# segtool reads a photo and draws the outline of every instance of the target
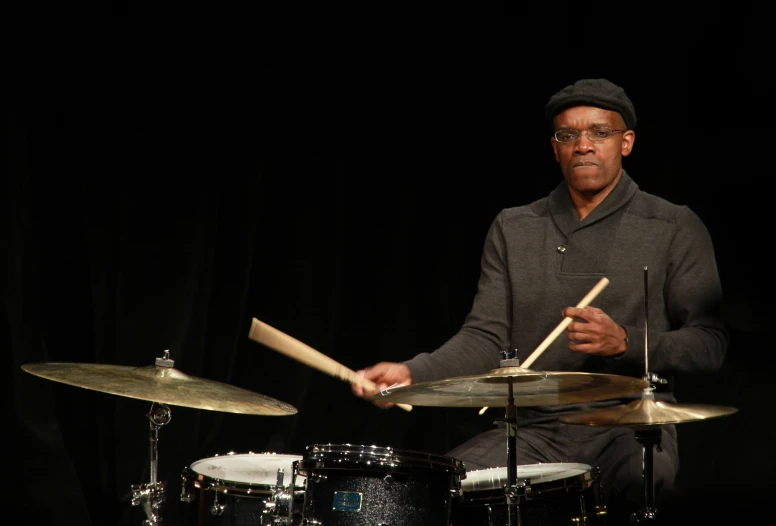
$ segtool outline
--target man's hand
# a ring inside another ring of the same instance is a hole
[[[562,311],[563,317],[569,317],[573,319],[566,329],[570,351],[600,356],[614,356],[624,353],[627,349],[627,333],[625,329],[610,318],[605,312],[598,308],[588,306],[584,308],[568,307]]]
[[[361,377],[376,383],[377,390],[372,391],[368,390],[355,383],[351,383],[351,389],[354,395],[373,402],[377,406],[383,408],[390,408],[396,404],[389,402],[379,402],[374,399],[374,395],[378,392],[390,386],[399,385],[408,385],[412,384],[412,379],[410,370],[405,364],[390,362],[381,362],[369,367],[356,371]]]

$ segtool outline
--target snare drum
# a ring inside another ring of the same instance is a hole
[[[182,471],[181,501],[185,503],[197,503],[195,514],[184,512],[185,524],[229,526],[258,525],[272,525],[274,520],[279,520],[278,524],[301,525],[301,513],[304,496],[305,477],[297,475],[294,469],[301,456],[271,453],[250,453],[242,454],[228,453],[198,460]]]
[[[586,464],[568,463],[540,463],[517,466],[517,483],[524,482],[525,486],[518,491],[521,526],[590,525],[602,525],[606,523],[606,510],[600,500],[599,471]],[[507,467],[468,471],[462,483],[463,495],[454,517],[454,526],[505,526],[508,522],[505,488],[508,483]]]
[[[413,451],[401,450],[385,447],[344,444],[309,445],[298,469],[306,478],[303,514],[304,524],[332,526],[447,526],[451,525],[453,501],[461,496],[461,480],[465,475],[465,468],[461,461],[448,457]]]

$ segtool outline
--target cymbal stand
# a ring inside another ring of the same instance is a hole
[[[171,416],[170,408],[165,405],[153,403],[147,416],[150,423],[150,482],[132,486],[132,505],[142,505],[148,519],[143,521],[143,526],[155,526],[162,523],[158,512],[165,499],[164,492],[164,481],[157,481],[158,453],[158,436],[159,428],[169,423]]]
[[[505,490],[507,509],[508,526],[518,526],[522,525],[519,503],[520,497],[524,492],[526,482],[517,480],[517,446],[516,442],[517,416],[516,407],[514,403],[514,392],[512,379],[508,377],[508,396],[504,419],[506,427],[507,441],[507,483]],[[501,354],[506,358],[500,361],[502,367],[518,366],[520,361],[516,358],[517,350]]]
[[[160,403],[154,402],[146,416],[149,420],[150,432],[149,442],[150,450],[150,482],[132,486],[132,498],[131,502],[132,506],[142,505],[147,517],[143,522],[143,526],[156,526],[161,524],[162,520],[159,514],[162,505],[165,500],[164,489],[165,483],[158,480],[158,451],[159,429],[171,421],[171,411],[168,406]],[[173,367],[174,361],[169,359],[169,350],[164,350],[164,358],[156,358],[156,366]]]
[[[658,511],[655,505],[654,476],[653,470],[654,450],[656,447],[659,452],[662,438],[662,429],[659,427],[644,427],[635,429],[635,438],[642,445],[643,451],[643,469],[644,505],[636,512],[631,513],[630,518],[630,524],[655,524],[658,518]]]
[[[655,505],[654,476],[654,450],[661,451],[662,430],[660,426],[653,427],[649,426],[638,426],[634,430],[636,440],[642,445],[642,472],[644,504],[637,512],[631,513],[629,523],[634,524],[655,523],[658,518],[658,511]],[[664,384],[668,381],[653,373],[648,373],[643,377],[644,381]],[[654,386],[652,383],[642,391],[642,400],[654,400]]]
[[[642,446],[642,473],[644,497],[644,504],[638,511],[631,513],[629,522],[633,524],[654,523],[658,517],[658,511],[655,505],[654,476],[654,450],[660,451],[660,446],[662,438],[662,427],[641,426],[634,429],[636,439]],[[644,350],[645,372],[643,379],[650,384],[642,391],[642,400],[654,400],[654,393],[655,387],[652,383],[660,383],[665,384],[667,380],[659,377],[656,373],[649,373],[648,347],[648,268],[644,267],[645,322],[644,331]]]

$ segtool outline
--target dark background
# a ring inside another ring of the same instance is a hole
[[[415,407],[413,412],[379,409],[351,395],[349,385],[247,339],[252,317],[260,319],[355,370],[380,360],[402,360],[440,345],[457,330],[469,309],[478,278],[480,252],[488,225],[500,209],[542,198],[561,181],[543,121],[543,105],[554,92],[581,77],[605,77],[625,87],[638,110],[637,141],[625,167],[642,189],[693,208],[707,224],[716,246],[732,340],[722,372],[707,377],[678,379],[680,402],[735,406],[740,412],[728,418],[680,424],[681,487],[688,516],[707,519],[755,517],[768,508],[774,470],[769,381],[774,358],[764,335],[771,237],[763,220],[773,155],[768,35],[755,29],[761,15],[743,4],[734,12],[709,3],[703,13],[681,18],[645,12],[636,26],[602,20],[590,13],[555,13],[552,22],[499,14],[449,23],[391,24],[372,13],[368,21],[332,30],[320,26],[263,28],[245,56],[212,51],[210,38],[183,40],[159,50],[120,56],[123,65],[79,75],[66,54],[56,55],[49,81],[4,97],[2,243],[4,257],[2,344],[5,358],[6,442],[5,506],[20,524],[140,525],[145,513],[130,504],[130,486],[149,481],[149,402],[44,380],[20,370],[26,362],[76,362],[148,367],[168,348],[180,372],[250,390],[292,404],[299,412],[284,416],[246,415],[172,406],[172,421],[159,432],[159,479],[167,482],[165,523],[178,524],[184,505],[178,502],[182,470],[196,460],[231,451],[303,454],[306,446],[318,443],[370,444],[442,454],[501,415],[460,408]]]

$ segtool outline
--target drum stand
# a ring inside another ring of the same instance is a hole
[[[154,402],[147,416],[150,423],[150,482],[132,486],[132,498],[131,502],[132,506],[142,505],[147,517],[143,522],[143,526],[156,526],[162,523],[159,512],[165,499],[164,492],[164,482],[157,481],[159,429],[170,422],[171,412],[168,406]]]

